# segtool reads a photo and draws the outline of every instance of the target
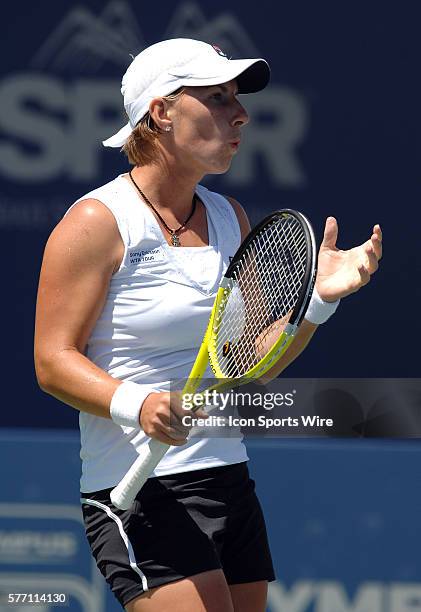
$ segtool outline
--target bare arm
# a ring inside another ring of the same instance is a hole
[[[123,245],[113,215],[103,204],[96,200],[86,200],[77,204],[56,227],[47,243],[41,270],[37,303],[35,337],[35,366],[39,384],[47,392],[75,408],[100,416],[109,418],[109,407],[112,396],[120,382],[92,363],[84,354],[89,336],[103,308],[112,274],[118,267],[123,251]]]
[[[122,381],[114,378],[97,366],[85,356],[86,345],[97,320],[104,306],[112,275],[119,267],[124,251],[124,247],[113,214],[98,200],[86,200],[77,204],[59,224],[51,235],[46,247],[40,277],[37,304],[35,338],[35,365],[38,382],[43,390],[79,410],[110,419],[110,405],[113,394]],[[168,444],[177,445],[185,444],[189,430],[170,418],[170,413],[181,415],[188,414],[176,402],[171,400],[170,393],[152,393],[143,402],[140,417],[140,424],[146,434]]]

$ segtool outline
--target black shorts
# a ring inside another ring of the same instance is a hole
[[[222,568],[228,584],[234,584],[275,579],[263,514],[255,492],[254,480],[250,479],[246,462],[233,465],[204,469],[149,479],[137,497],[131,509],[124,511],[116,509],[110,502],[110,489],[89,493],[82,493],[82,505],[87,537],[98,566],[122,606],[147,590],[206,571]]]

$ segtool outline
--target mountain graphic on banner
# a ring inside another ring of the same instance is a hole
[[[96,16],[87,9],[80,7],[74,8],[66,15],[49,36],[34,57],[31,63],[31,67],[37,69],[51,69],[58,72],[93,73],[99,70],[106,61],[123,68],[127,67],[131,60],[130,54],[136,54],[146,46],[137,23],[136,17],[129,4],[125,1],[111,0],[100,15]]]
[[[131,61],[131,55],[135,55],[148,45],[140,29],[135,12],[126,0],[111,0],[99,16],[94,15],[89,9],[79,6],[67,13],[35,54],[30,63],[32,69],[74,74],[95,74],[106,62],[124,70]],[[232,13],[224,12],[211,19],[207,18],[200,7],[199,3],[188,1],[181,3],[177,6],[166,30],[162,35],[162,39],[182,37],[200,39],[219,46],[229,57],[254,56],[259,55],[253,42],[242,25]]]
[[[199,3],[188,1],[180,4],[177,8],[169,24],[167,29],[163,35],[163,39],[182,37],[198,39],[217,45],[230,57],[239,57],[247,55],[252,57],[259,55],[256,47],[246,30],[232,13],[225,12],[211,19],[206,17],[200,7]]]

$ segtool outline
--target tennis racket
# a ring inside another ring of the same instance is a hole
[[[313,288],[316,272],[316,249],[313,231],[309,222],[301,213],[286,208],[273,213],[261,221],[250,233],[238,249],[223,277],[215,299],[206,333],[187,382],[181,393],[197,393],[209,362],[216,380],[211,390],[237,386],[263,376],[287,350],[306,312]],[[166,444],[152,438],[121,481],[111,492],[111,501],[118,509],[129,509],[137,494],[169,448]]]

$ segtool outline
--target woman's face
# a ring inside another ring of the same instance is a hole
[[[248,123],[248,114],[237,98],[237,82],[234,80],[220,85],[201,87],[187,87],[184,94],[179,98],[169,111],[173,126],[174,149],[172,152],[182,165],[186,164],[191,165],[203,174],[218,174],[226,172],[230,166],[233,157],[239,147],[242,126]]]

